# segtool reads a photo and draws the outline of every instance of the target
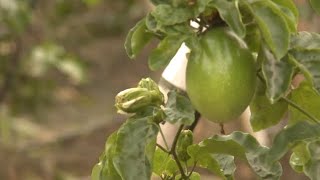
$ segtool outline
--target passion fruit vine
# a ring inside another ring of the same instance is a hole
[[[256,80],[255,60],[243,41],[225,27],[220,27],[209,30],[199,37],[200,51],[191,52],[187,65],[186,80],[186,86],[188,95],[195,108],[205,117],[212,122],[221,123],[227,122],[240,116],[249,104],[255,92]]]

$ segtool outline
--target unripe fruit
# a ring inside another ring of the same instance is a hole
[[[186,80],[187,92],[190,99],[195,108],[205,117],[211,121],[221,123],[237,118],[246,108],[249,104],[254,94],[256,81],[255,66],[255,62],[253,57],[249,50],[245,47],[245,43],[239,38],[238,38],[224,27],[219,27],[208,31],[199,39],[200,47],[200,51],[191,52],[187,65]],[[198,54],[192,54],[193,53],[200,53]]]

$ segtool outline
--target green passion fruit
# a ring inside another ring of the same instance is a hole
[[[210,121],[218,123],[223,123],[239,117],[249,104],[255,92],[256,76],[255,60],[243,41],[225,27],[220,27],[209,30],[199,37],[200,51],[191,52],[187,65],[186,78],[186,87],[189,98],[196,109],[206,118]]]

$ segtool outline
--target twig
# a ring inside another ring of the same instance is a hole
[[[159,130],[160,128],[160,133],[164,142],[164,143],[166,147],[166,149],[169,149],[169,147],[163,132],[160,126]]]
[[[171,150],[170,151],[170,152],[175,160],[180,172],[181,172],[181,175],[182,179],[187,180],[188,178],[185,173],[181,164],[180,160],[179,160],[177,155],[176,152],[176,148],[179,136],[180,136],[180,134],[184,127],[184,125],[181,125],[179,128],[177,133],[174,139]]]
[[[155,145],[165,152],[169,154],[171,153],[165,148],[159,144],[158,143]]]
[[[194,162],[194,164],[188,176],[189,178],[191,176],[195,169],[197,162]]]

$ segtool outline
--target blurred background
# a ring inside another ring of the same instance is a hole
[[[91,170],[103,149],[106,138],[121,125],[125,117],[117,115],[114,106],[114,97],[119,91],[134,86],[142,77],[151,77],[158,82],[161,72],[152,72],[148,69],[147,56],[154,44],[145,49],[141,55],[135,60],[130,60],[127,56],[123,46],[126,34],[131,27],[153,7],[145,0],[119,0],[115,1],[107,0],[0,0],[0,180],[69,180],[90,179]],[[320,19],[311,9],[305,0],[295,0],[300,10],[301,20],[298,29],[320,32]]]

